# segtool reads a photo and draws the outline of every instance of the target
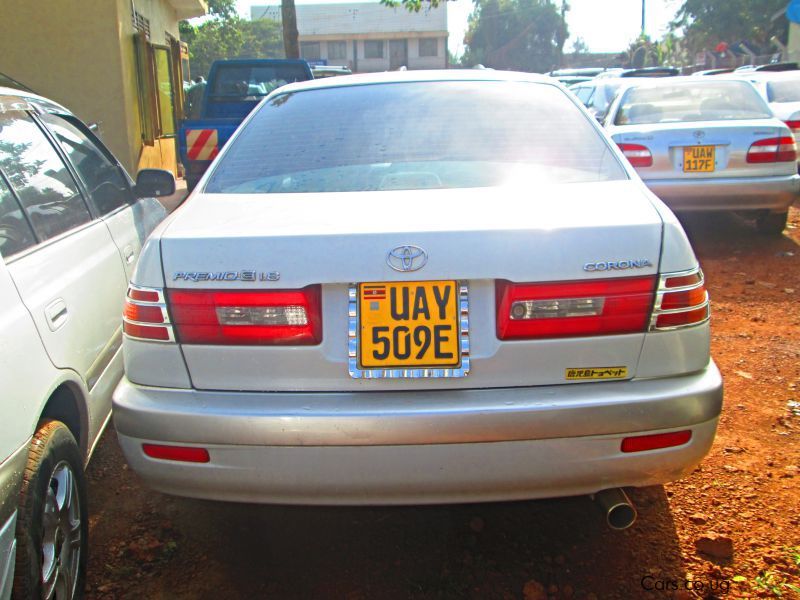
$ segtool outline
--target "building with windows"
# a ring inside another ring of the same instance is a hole
[[[411,69],[436,69],[447,68],[447,3],[443,2],[436,8],[426,8],[415,14],[401,7],[391,8],[375,3],[307,4],[296,5],[301,56],[311,63],[349,67],[354,72],[370,72],[394,70],[404,67]],[[281,21],[280,5],[251,7],[251,20],[264,18]]]
[[[175,135],[183,101],[183,78],[188,76],[188,51],[179,40],[178,20],[205,15],[207,11],[206,0],[58,0],[43,11],[41,3],[28,0],[2,0],[4,12],[14,18],[0,19],[0,51],[3,72],[37,92],[66,106],[85,122],[97,124],[99,136],[132,174],[140,167],[153,167],[177,170]]]

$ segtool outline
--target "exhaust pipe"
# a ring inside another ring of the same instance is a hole
[[[600,491],[593,496],[593,498],[605,513],[607,523],[610,528],[616,530],[623,530],[629,528],[635,521],[637,517],[637,511],[625,492],[620,488],[613,488]]]

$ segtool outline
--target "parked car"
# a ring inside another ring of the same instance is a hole
[[[353,74],[349,67],[343,66],[313,65],[312,64],[311,69],[314,79],[318,79],[337,76],[348,75]]]
[[[769,108],[750,83],[733,79],[686,77],[631,84],[619,93],[605,119],[607,129],[651,190],[672,208],[681,211],[704,210],[746,211],[755,216],[758,229],[764,233],[779,234],[785,228],[788,210],[800,191],[800,176],[796,173],[797,147],[792,133],[784,123],[773,116]]]
[[[759,72],[740,75],[752,83],[767,102],[774,115],[786,124],[792,131],[796,141],[800,142],[800,72]]]
[[[602,78],[598,77],[590,81],[571,86],[569,89],[573,92],[594,118],[601,122],[605,119],[608,109],[613,101],[619,89],[626,85],[629,85],[633,80],[629,78],[624,79],[618,78]]]
[[[731,73],[734,71],[734,68],[714,68],[705,70],[697,71],[691,74],[693,76],[712,76]]]
[[[240,124],[260,101],[277,88],[288,83],[314,79],[311,70],[306,60],[294,59],[231,59],[215,61],[210,68],[208,81],[201,84],[202,98],[199,108],[194,101],[192,117],[182,120],[179,127],[178,140],[181,162],[184,166],[187,188],[191,191],[217,154]]]
[[[776,63],[771,63],[760,65],[745,65],[737,68],[733,71],[736,73],[765,72],[776,72],[795,71],[799,69],[800,67],[797,62],[778,62]]]
[[[672,77],[680,75],[680,70],[673,67],[646,67],[642,68],[614,69],[607,70],[597,76],[599,78],[649,78]]]
[[[46,99],[9,88],[0,88],[0,340],[0,378],[4,399],[0,439],[0,597],[8,598],[13,587],[16,598],[82,598],[86,564],[88,525],[84,468],[110,416],[111,394],[123,373],[119,308],[145,238],[166,213],[153,197],[174,190],[174,178],[166,171],[142,170],[135,185],[97,137],[65,108]]]
[[[245,122],[198,185],[194,197],[152,235],[129,289],[124,322],[125,377],[114,394],[114,424],[128,463],[152,488],[175,495],[243,502],[318,504],[418,504],[487,501],[597,494],[615,527],[627,527],[636,515],[619,487],[654,485],[682,477],[702,459],[713,441],[721,406],[721,376],[709,356],[708,299],[698,262],[676,217],[645,186],[600,126],[561,85],[546,76],[489,70],[395,72],[297,83],[277,90]],[[337,119],[308,119],[336,107]]]

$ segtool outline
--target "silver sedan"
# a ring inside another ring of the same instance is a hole
[[[788,210],[800,191],[800,177],[796,171],[797,147],[791,131],[785,123],[775,118],[764,100],[749,81],[685,77],[633,83],[618,94],[605,119],[607,129],[649,188],[674,210],[721,210],[754,211],[758,228],[765,233],[780,233],[785,227]]]

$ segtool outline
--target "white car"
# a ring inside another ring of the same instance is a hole
[[[649,188],[675,211],[715,210],[745,211],[755,217],[758,230],[766,234],[780,235],[786,226],[788,210],[800,193],[800,176],[797,171],[797,145],[787,125],[775,117],[751,84],[739,78],[690,76],[639,81],[621,89],[605,117],[605,126]]]
[[[546,76],[486,70],[396,72],[293,84],[274,92],[248,117],[184,206],[167,219],[148,240],[128,292],[123,341],[126,375],[114,394],[114,423],[128,463],[151,486],[169,494],[243,502],[318,504],[417,504],[509,500],[599,493],[614,527],[628,526],[636,513],[617,488],[658,484],[681,477],[703,458],[714,439],[722,398],[721,376],[710,358],[708,300],[697,259],[673,213],[649,191],[597,123],[567,90]],[[308,114],[336,113],[322,125]]]
[[[66,599],[83,596],[88,532],[86,492],[83,470],[110,416],[111,395],[122,375],[120,308],[144,239],[165,215],[152,186],[169,193],[175,187],[171,174],[162,171],[142,170],[135,185],[100,140],[65,108],[36,95],[0,87],[0,340],[0,378],[4,398],[0,435],[0,598],[18,597]]]
[[[751,82],[767,102],[774,115],[783,122],[791,129],[796,141],[800,142],[800,72],[796,71],[780,72],[763,72],[759,72],[742,74],[741,77]]]

